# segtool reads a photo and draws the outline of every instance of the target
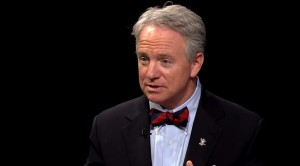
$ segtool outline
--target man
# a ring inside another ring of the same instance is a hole
[[[204,62],[204,51],[206,36],[205,26],[200,16],[183,6],[179,5],[169,5],[162,8],[150,8],[141,15],[133,28],[132,34],[136,37],[136,48],[138,63],[139,83],[144,95],[120,104],[101,112],[94,119],[90,136],[91,146],[86,166],[99,165],[104,166],[180,166],[185,165],[206,166],[210,165],[221,166],[257,166],[263,164],[258,152],[258,142],[261,125],[263,120],[260,116],[239,105],[217,96],[205,89],[197,76]]]

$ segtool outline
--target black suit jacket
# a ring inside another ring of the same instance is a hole
[[[262,165],[258,147],[259,135],[263,120],[260,116],[236,104],[221,98],[203,89],[202,94],[196,115],[186,155],[185,160],[192,160],[194,166],[255,166]],[[151,157],[150,136],[144,133],[150,130],[149,117],[149,102],[145,95],[117,105],[102,112],[94,118],[90,138],[91,143],[89,155],[85,166],[152,166]],[[206,139],[206,146],[199,146],[200,138]]]

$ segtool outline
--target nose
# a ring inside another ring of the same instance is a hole
[[[151,80],[152,80],[156,79],[160,77],[160,73],[158,63],[152,62],[151,62],[148,67],[147,73],[147,77]]]

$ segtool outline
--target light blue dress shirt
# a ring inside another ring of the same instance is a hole
[[[189,115],[188,120],[187,127],[183,130],[173,125],[167,125],[157,126],[151,129],[151,133],[150,137],[151,143],[151,148],[152,166],[182,166],[184,161],[187,148],[190,138],[192,128],[194,120],[198,106],[201,94],[201,86],[198,76],[197,79],[197,86],[192,96],[184,103],[178,107],[174,109],[170,110],[164,109],[158,104],[149,101],[150,109],[155,108],[164,112],[174,112],[178,111],[184,107],[187,106],[189,110]]]

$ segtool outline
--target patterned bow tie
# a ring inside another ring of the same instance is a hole
[[[186,127],[188,121],[189,111],[187,107],[184,107],[184,108],[174,113],[167,112],[163,112],[153,108],[151,109],[149,114],[150,114],[151,125],[156,126],[164,124],[174,125],[180,128],[182,127]]]

